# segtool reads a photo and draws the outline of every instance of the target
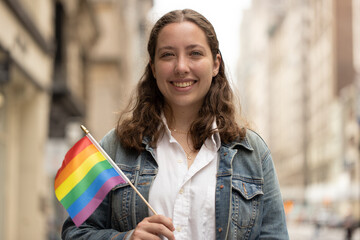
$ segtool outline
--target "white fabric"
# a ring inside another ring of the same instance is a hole
[[[193,163],[188,170],[186,155],[179,143],[172,136],[170,131],[166,126],[166,132],[158,142],[155,151],[156,160],[159,167],[157,176],[150,189],[149,198],[149,203],[155,210],[159,214],[172,218],[175,229],[174,233],[177,240],[186,239],[195,239],[199,240],[203,239],[210,240],[215,239],[215,196],[216,180],[217,162],[218,156],[217,152],[220,146],[220,137],[218,133],[207,139],[198,153]],[[216,128],[215,120],[212,127]],[[152,215],[151,210],[148,214]]]

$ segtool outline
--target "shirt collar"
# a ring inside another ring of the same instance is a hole
[[[217,129],[217,126],[215,118],[212,125],[212,129],[216,129],[216,130],[212,136],[211,135],[211,140],[216,151],[219,150],[219,149],[221,145],[221,140],[220,135]]]
[[[217,126],[215,118],[212,124],[212,129],[216,129],[216,130],[213,135],[205,141],[205,146],[210,149],[216,151],[220,148],[221,144],[221,140],[220,135],[217,129]],[[164,124],[165,128],[165,134],[170,142],[176,142],[176,141],[171,134],[171,130],[169,128],[167,124],[167,121],[163,113],[162,116],[162,120]]]
[[[170,140],[171,144],[172,142],[176,142],[176,141],[171,134],[171,131],[168,126],[167,121],[164,115],[163,113],[161,117],[165,127],[165,132],[164,136],[166,136],[169,142]]]

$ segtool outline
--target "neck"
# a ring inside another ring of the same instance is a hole
[[[171,119],[169,123],[169,128],[174,129],[181,131],[185,131],[183,132],[189,131],[191,125],[198,115],[198,109],[190,107],[185,107],[183,108],[172,108],[173,119],[172,117],[167,114],[165,114],[165,115],[168,120]]]

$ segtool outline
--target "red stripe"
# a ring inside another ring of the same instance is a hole
[[[91,144],[84,149],[75,156],[74,157],[62,170],[57,176],[55,180],[55,189],[62,184],[65,180],[67,178],[83,164],[88,158],[89,157],[98,152],[99,152],[95,145]]]
[[[89,137],[85,136],[77,142],[66,154],[61,167],[58,171],[55,178],[56,179],[60,173],[71,161],[74,157],[82,151],[88,146],[92,144],[92,142],[87,138]]]

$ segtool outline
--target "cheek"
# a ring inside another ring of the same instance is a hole
[[[159,90],[162,95],[162,96],[166,98],[169,93],[169,86],[167,86],[167,83],[165,79],[161,77],[157,77],[156,79],[156,83]]]
[[[164,81],[160,80],[162,79],[156,78],[156,83],[161,93],[164,95],[164,90],[165,86],[164,85]]]
[[[162,64],[158,64],[155,66],[156,78],[163,78],[167,76],[172,73],[172,65],[169,63],[160,63]]]
[[[212,74],[214,67],[214,66],[211,60],[209,59],[203,59],[202,61],[196,62],[193,63],[193,70],[198,72],[199,74],[202,73],[202,75],[212,75]]]
[[[211,83],[213,75],[213,69],[211,64],[205,64],[201,65],[196,68],[199,75],[203,80],[209,82],[209,84]]]

